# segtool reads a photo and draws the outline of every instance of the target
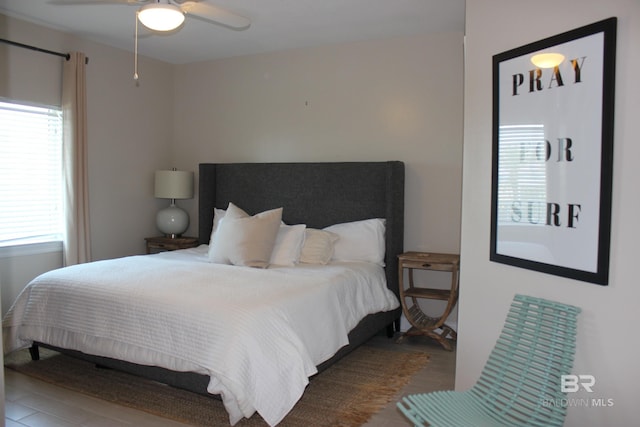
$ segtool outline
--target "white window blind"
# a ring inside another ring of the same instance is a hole
[[[30,243],[62,240],[63,223],[62,200],[63,191],[62,172],[62,113],[59,107],[27,105],[0,101],[0,246],[6,246]]]
[[[545,220],[546,192],[545,138],[543,125],[512,125],[500,127],[499,142],[499,158],[498,177],[499,181],[498,206],[498,223],[507,224],[543,225]]]

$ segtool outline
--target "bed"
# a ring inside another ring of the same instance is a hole
[[[200,164],[199,169],[199,248],[95,262],[46,273],[27,286],[3,321],[4,351],[32,346],[32,355],[37,358],[37,346],[50,347],[97,363],[200,393],[220,394],[233,424],[257,411],[271,425],[277,425],[300,397],[309,379],[382,331],[391,332],[399,326],[397,255],[403,251],[404,195],[404,164],[397,161],[381,162]],[[352,231],[351,224],[384,223],[381,259],[371,263],[338,258],[325,265],[307,264],[261,269],[208,262],[215,244],[211,239],[216,211],[230,212],[236,206],[242,208],[250,219],[282,207],[280,220],[291,227],[304,223],[307,230],[331,230],[348,240],[341,225]],[[37,323],[53,324],[47,317],[47,303],[57,317],[61,311],[68,328],[42,326]],[[215,290],[207,284],[214,275],[226,286]],[[281,304],[266,303],[275,291],[285,297]],[[182,310],[180,303],[201,305],[200,309]],[[81,311],[92,319],[78,321],[74,316]],[[134,288],[136,297],[118,292],[131,292]],[[182,326],[183,317],[188,318],[188,326]],[[171,265],[171,275],[162,269]],[[144,291],[153,294],[143,298]]]

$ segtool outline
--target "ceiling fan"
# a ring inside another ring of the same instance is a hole
[[[138,20],[146,27],[152,31],[163,32],[173,31],[182,25],[186,17],[193,18],[209,23],[219,25],[236,30],[245,30],[252,24],[248,18],[218,7],[200,0],[50,0],[49,4],[65,6],[96,5],[106,5],[110,4],[134,6],[139,6],[137,13]]]
[[[157,33],[170,33],[182,26],[186,17],[194,18],[208,23],[220,25],[235,30],[244,30],[250,27],[251,21],[245,17],[207,3],[201,0],[49,0],[49,4],[65,6],[98,5],[118,5],[139,6],[136,15],[134,57],[134,80],[138,85],[138,22],[142,23],[145,27]]]

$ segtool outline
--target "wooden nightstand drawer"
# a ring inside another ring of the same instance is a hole
[[[455,254],[434,253],[416,252],[406,252],[398,256],[400,261],[406,268],[426,269],[430,270],[451,271],[457,267],[459,263],[459,255]]]
[[[406,261],[401,261],[404,268],[421,269],[427,270],[448,271],[452,271],[456,266],[450,263],[440,263],[436,262],[422,261],[404,260]]]
[[[183,237],[173,238],[161,236],[156,237],[151,237],[145,238],[147,251],[147,254],[154,252],[170,251],[174,250],[191,248],[198,246],[198,238],[194,237]]]

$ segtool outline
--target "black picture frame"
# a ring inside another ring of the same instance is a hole
[[[496,262],[601,285],[608,285],[612,186],[615,84],[615,58],[617,18],[613,17],[498,54],[493,56],[493,132],[490,260]],[[559,65],[543,68],[531,62],[533,56],[550,52],[562,54],[565,59]]]

